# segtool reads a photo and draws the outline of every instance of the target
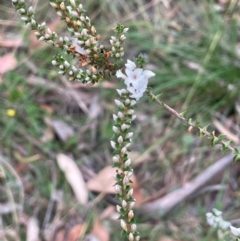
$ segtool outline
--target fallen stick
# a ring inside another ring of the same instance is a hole
[[[140,211],[141,212],[147,215],[153,212],[163,215],[173,209],[176,205],[180,203],[195,192],[201,187],[209,181],[218,173],[224,169],[233,162],[233,156],[232,154],[228,154],[223,157],[213,164],[206,169],[192,180],[188,182],[178,189],[174,191],[173,191],[161,198],[151,202],[145,204],[141,206]]]

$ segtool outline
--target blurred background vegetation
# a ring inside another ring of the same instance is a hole
[[[69,83],[66,78],[58,75],[58,71],[51,63],[52,57],[59,51],[44,43],[37,41],[34,34],[20,22],[20,15],[15,13],[10,0],[1,0],[0,5],[0,171],[0,240],[27,240],[33,226],[40,230],[39,240],[62,241],[60,240],[74,241],[81,231],[82,240],[114,241],[119,239],[120,228],[114,208],[116,202],[112,193],[103,194],[100,190],[94,190],[90,184],[97,177],[99,172],[111,165],[111,150],[109,142],[112,136],[112,114],[115,110],[114,101],[117,95],[115,89],[124,87],[123,83],[117,82],[116,78],[106,79],[102,83],[90,88],[78,83]],[[240,5],[238,1],[230,0],[202,1],[170,0],[98,0],[81,1],[88,15],[102,36],[102,40],[106,45],[117,23],[124,24],[129,30],[125,47],[125,59],[132,59],[142,52],[148,60],[147,67],[157,74],[149,83],[154,94],[162,94],[161,99],[179,112],[186,111],[185,116],[201,122],[201,127],[210,123],[210,130],[228,135],[235,145],[239,145],[240,98],[239,94],[240,84]],[[131,156],[134,161],[135,177],[135,192],[139,201],[138,210],[145,203],[151,200],[156,200],[191,180],[223,156],[218,147],[211,148],[208,140],[201,139],[169,113],[144,96],[136,106],[137,117],[133,126],[134,133]],[[239,227],[239,181],[240,165],[236,163],[217,175],[197,193],[178,205],[163,217],[159,214],[151,216],[137,215],[138,227],[143,240],[155,241],[200,241],[221,240],[215,231],[210,229],[205,220],[205,213],[215,207],[224,210],[226,220],[233,221]],[[66,155],[76,163],[89,191],[89,202],[85,205],[79,204],[68,182],[56,161],[58,153]],[[65,23],[60,20],[47,0],[25,1],[36,8],[38,22],[45,21],[50,28],[63,36],[69,36]]]

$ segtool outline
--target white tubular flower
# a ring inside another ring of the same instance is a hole
[[[136,65],[133,61],[127,60],[127,63],[125,65],[128,70],[134,70],[136,67]]]
[[[127,90],[131,93],[130,97],[135,99],[137,100],[142,97],[147,88],[148,80],[150,78],[156,75],[151,71],[149,70],[144,70],[140,68],[137,68],[136,64],[133,61],[127,60],[127,62],[125,65],[126,69],[125,71],[126,75],[121,72],[123,71],[119,70],[117,71],[116,76],[119,78],[123,79],[127,87]]]
[[[219,210],[215,208],[212,210],[215,215],[217,216],[221,216],[222,215],[222,211]]]
[[[76,46],[75,47],[75,51],[81,54],[86,55],[87,55],[87,54],[86,50],[78,45],[78,39],[74,38],[72,38],[72,45]]]
[[[124,82],[127,86],[128,87],[132,86],[137,87],[138,82],[142,81],[146,86],[148,82],[148,79],[142,74],[143,72],[143,70],[139,68],[132,70],[127,68],[127,69],[125,70],[127,77]]]
[[[240,237],[240,228],[235,228],[237,227],[230,226],[231,231],[234,236],[239,237]]]
[[[116,75],[117,79],[118,78],[126,79],[127,77],[127,76],[123,74],[121,70],[117,70]]]
[[[223,221],[219,222],[219,226],[224,230],[228,229],[231,225],[231,223],[227,221],[221,220]]]

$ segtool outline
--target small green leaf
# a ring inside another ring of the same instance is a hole
[[[226,135],[222,134],[221,134],[218,136],[219,140],[222,140],[226,138]]]
[[[182,112],[181,111],[180,116],[184,117],[184,115],[186,112],[186,110]]]

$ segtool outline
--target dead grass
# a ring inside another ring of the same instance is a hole
[[[51,64],[52,56],[57,52],[49,46],[37,42],[28,30],[19,23],[19,15],[14,13],[9,1],[3,1],[0,6],[0,37],[0,58],[12,52],[18,63],[12,64],[9,58],[6,63],[8,69],[2,73],[0,87],[0,205],[5,205],[0,208],[0,240],[27,240],[27,233],[39,227],[39,240],[62,241],[64,236],[69,241],[77,240],[78,233],[90,239],[95,235],[100,241],[119,240],[120,230],[113,205],[117,204],[113,194],[104,194],[92,190],[88,192],[88,202],[81,205],[56,162],[57,154],[62,153],[69,156],[77,165],[86,184],[107,166],[111,165],[111,152],[109,141],[112,136],[111,124],[116,94],[114,88],[123,86],[114,79],[105,80],[101,85],[88,88],[79,83],[70,83],[63,77],[59,76]],[[184,107],[187,111],[186,116],[199,120],[205,125],[212,122],[213,111],[220,113],[227,121],[222,118],[218,118],[220,122],[224,122],[223,129],[219,130],[212,124],[209,129],[222,133],[225,129],[239,137],[239,129],[232,129],[233,123],[239,126],[239,114],[235,106],[239,106],[239,57],[235,54],[239,35],[239,3],[223,22],[228,4],[223,1],[210,2],[206,1],[146,1],[142,0],[126,1],[107,1],[82,1],[97,27],[103,32],[103,42],[108,39],[116,23],[123,23],[130,28],[126,49],[126,58],[131,59],[142,51],[149,60],[147,68],[156,72],[158,76],[150,83],[154,93],[163,93],[162,99],[179,111]],[[218,148],[210,148],[210,141],[199,139],[195,132],[190,132],[172,116],[154,103],[149,103],[145,96],[136,106],[137,118],[134,124],[134,135],[131,155],[133,159],[136,177],[134,189],[139,203],[138,225],[143,240],[164,241],[217,240],[217,234],[208,227],[205,220],[205,213],[214,207],[225,210],[227,220],[235,220],[234,225],[239,226],[239,215],[235,212],[239,206],[238,196],[239,180],[239,165],[235,164],[216,176],[196,194],[180,204],[164,217],[159,214],[145,216],[140,214],[143,203],[156,200],[175,190],[194,178],[223,155]],[[32,1],[37,7],[37,16],[39,20],[44,21],[52,28],[65,35],[66,29],[45,1]],[[218,31],[222,32],[214,50],[209,49]],[[12,117],[7,115],[7,109],[14,109],[17,113]],[[194,95],[186,102],[187,95],[194,88]],[[200,79],[195,80],[200,73]],[[205,72],[200,71],[204,66]]]

